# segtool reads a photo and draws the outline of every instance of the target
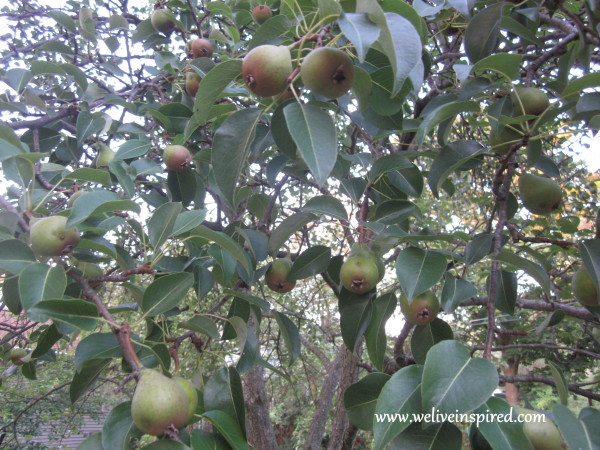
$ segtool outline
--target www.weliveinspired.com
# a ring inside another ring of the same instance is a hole
[[[398,422],[402,423],[407,422],[426,422],[435,423],[450,422],[475,423],[477,427],[482,423],[490,422],[503,423],[520,422],[518,423],[533,422],[547,422],[546,416],[541,413],[519,413],[513,412],[512,406],[509,412],[505,413],[491,413],[489,410],[485,413],[459,413],[458,410],[454,413],[445,413],[439,412],[434,406],[429,413],[375,413],[375,419],[376,423],[388,422],[389,423]]]

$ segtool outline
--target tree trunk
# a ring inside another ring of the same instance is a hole
[[[331,407],[331,403],[334,396],[336,388],[339,382],[339,378],[345,347],[340,350],[335,360],[329,363],[326,367],[327,375],[323,384],[312,420],[311,426],[303,448],[305,450],[318,450],[322,448],[322,442],[326,425]]]
[[[274,450],[278,448],[275,437],[274,429],[270,417],[269,401],[266,394],[264,375],[264,368],[258,364],[255,364],[250,372],[247,373],[244,378],[244,389],[245,393],[248,422],[248,440],[251,445],[258,450]]]
[[[357,429],[349,422],[344,405],[343,399],[346,388],[357,381],[359,368],[357,364],[357,358],[345,347],[343,347],[343,354],[342,369],[339,386],[334,419],[333,421],[332,430],[328,446],[328,450],[343,450],[352,448]],[[356,350],[360,353],[360,349]]]
[[[517,384],[511,383],[506,382],[505,385],[505,389],[506,401],[510,404],[519,405],[519,389]],[[509,376],[513,376],[518,374],[519,358],[507,358],[507,366],[503,368],[504,375]]]

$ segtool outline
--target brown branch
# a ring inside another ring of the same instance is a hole
[[[507,383],[536,382],[545,384],[551,386],[556,387],[556,384],[554,380],[550,378],[537,375],[533,375],[518,375],[510,376],[500,375],[500,381]],[[573,384],[569,384],[567,387],[569,391],[593,400],[600,401],[600,393],[596,393],[579,387]]]
[[[564,350],[589,356],[593,358],[600,359],[600,354],[596,353],[583,349],[576,348],[551,344],[508,344],[510,345],[497,346],[492,348],[493,351],[501,351],[510,349],[525,348],[537,349],[560,350]],[[472,350],[482,350],[485,348],[482,346],[475,346]]]
[[[523,242],[538,243],[547,243],[551,244],[556,245],[562,248],[569,248],[578,244],[571,241],[555,239],[539,236],[529,237],[520,232],[514,224],[507,222],[506,227],[510,232],[513,242],[517,242],[519,241]]]

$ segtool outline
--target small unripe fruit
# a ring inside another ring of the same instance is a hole
[[[190,53],[193,58],[206,57],[210,58],[213,54],[213,47],[212,43],[208,40],[203,38],[198,38],[191,41],[190,46]]]
[[[550,419],[546,418],[546,421],[525,421],[523,424],[523,431],[535,450],[563,450],[563,439],[557,427]],[[527,414],[539,414],[534,411],[526,409],[520,409],[520,415]]]
[[[272,290],[279,293],[286,293],[292,290],[296,284],[296,280],[288,280],[287,277],[292,266],[292,261],[287,258],[278,258],[273,261],[265,274],[265,281],[268,287]]]
[[[281,93],[288,87],[288,83],[287,79],[293,70],[290,51],[287,46],[262,45],[252,49],[244,58],[242,64],[242,73],[243,79],[249,89],[255,94],[262,97],[269,97]]]
[[[165,149],[163,157],[166,165],[168,169],[173,171],[180,172],[185,170],[189,168],[192,159],[192,155],[186,147],[179,145],[167,145]]]
[[[562,201],[562,191],[559,184],[552,179],[531,174],[521,174],[518,183],[519,191],[523,205],[531,212],[535,214],[545,215],[550,213],[559,208]]]
[[[185,423],[188,424],[192,423],[194,419],[194,415],[198,404],[198,395],[194,385],[188,380],[181,377],[174,377],[173,379],[185,392],[187,396],[189,404]]]
[[[258,24],[262,24],[268,20],[272,15],[272,11],[270,7],[266,5],[262,4],[257,6],[253,9],[251,14],[254,21]]]
[[[440,305],[438,299],[430,289],[414,297],[411,303],[409,305],[407,294],[402,293],[400,297],[400,304],[402,313],[408,321],[416,325],[423,325],[431,322],[436,318],[440,310]]]
[[[27,357],[28,353],[27,350],[20,348],[15,348],[10,351],[10,352],[9,356],[11,360],[12,363],[16,365],[22,365],[26,363],[27,362],[29,362]]]
[[[597,289],[593,282],[588,270],[584,267],[580,267],[574,274],[572,280],[572,288],[573,294],[577,301],[583,305],[588,306],[599,306]]]
[[[171,33],[175,28],[175,23],[171,20],[170,13],[167,9],[156,9],[153,13],[151,17],[151,23],[153,27],[156,31],[161,32],[167,34]]]
[[[94,164],[96,168],[107,167],[114,158],[117,153],[110,149],[106,144],[100,142],[96,144],[98,151]]]
[[[354,71],[354,66],[349,56],[343,51],[339,49],[328,47],[321,47],[311,51],[305,58],[301,66],[300,76],[305,87],[318,94],[328,98],[337,98],[345,94],[352,86]]]
[[[550,105],[549,99],[543,91],[537,88],[531,87],[517,87],[511,95],[511,96],[515,110],[518,115],[530,114],[531,115],[538,115],[545,111]]]
[[[30,232],[30,241],[32,249],[41,256],[60,256],[70,253],[75,246],[79,243],[80,235],[76,227],[66,228],[67,217],[61,216],[49,216],[36,220],[31,227]]]
[[[185,73],[185,90],[190,96],[195,97],[200,85],[201,79],[200,75],[193,71],[190,71]]]
[[[172,425],[176,428],[180,428],[185,425],[188,413],[189,400],[185,391],[177,382],[152,369],[142,369],[131,403],[131,416],[136,427],[146,434],[157,436],[164,434],[168,427]]]
[[[359,255],[348,258],[342,265],[340,269],[340,280],[343,286],[349,291],[359,294],[363,294],[372,290],[376,285],[379,280],[380,275],[378,266],[372,256],[368,255]]]

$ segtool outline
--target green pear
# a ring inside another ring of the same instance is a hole
[[[285,46],[265,45],[261,45],[254,48],[247,53],[242,62],[242,77],[248,88],[255,94],[262,97],[269,97],[283,92],[288,86],[287,78],[293,71],[291,57],[289,48]]]
[[[112,150],[105,144],[101,142],[97,142],[96,147],[98,148],[98,152],[95,161],[95,168],[107,167],[110,162],[114,159],[116,153]]]
[[[79,243],[80,235],[76,227],[66,228],[67,217],[61,216],[49,216],[43,218],[37,219],[30,228],[30,241],[32,249],[38,254],[42,256],[60,256],[70,253],[75,246]]]
[[[579,303],[586,306],[599,306],[597,288],[593,282],[588,270],[584,267],[580,267],[574,274],[572,280],[572,288],[573,294]]]
[[[544,421],[525,421],[523,424],[523,431],[525,435],[531,443],[535,450],[563,450],[563,439],[556,425],[549,419],[546,418]],[[526,409],[520,409],[520,415],[527,414],[537,415],[541,413]]]
[[[330,47],[321,47],[311,51],[304,59],[301,66],[300,75],[303,83],[305,87],[318,94],[328,98],[337,98],[343,95],[352,87],[354,71],[354,66],[350,57],[343,51],[339,49]]]
[[[146,368],[141,370],[139,379],[131,403],[131,416],[136,427],[146,434],[161,436],[171,425],[177,428],[181,428],[186,424],[189,408],[189,400],[185,390],[176,381],[163,375],[155,370]]]
[[[188,409],[186,417],[186,424],[191,424],[194,420],[194,416],[198,403],[198,394],[195,387],[192,382],[188,380],[181,377],[174,377],[173,380],[181,386],[185,392],[187,396],[189,402]]]
[[[350,256],[342,265],[340,269],[340,280],[342,285],[349,291],[359,294],[363,294],[372,290],[377,284],[380,278],[380,272],[377,264],[371,255]]]
[[[365,246],[357,244],[354,244],[351,250],[349,255],[350,257],[357,256],[367,256],[371,258],[376,265],[378,270],[378,283],[382,280],[385,275],[385,267],[384,263],[377,253],[371,249]]]
[[[163,154],[163,158],[168,169],[173,171],[180,172],[185,170],[189,168],[192,160],[192,155],[186,147],[179,145],[167,145]]]
[[[435,294],[430,289],[420,294],[413,298],[412,302],[408,303],[408,298],[405,293],[401,293],[400,300],[401,311],[408,321],[416,325],[424,325],[434,320],[440,312],[440,304]]]
[[[290,258],[278,258],[273,261],[265,274],[265,281],[268,287],[272,290],[279,293],[285,293],[291,291],[296,285],[296,280],[288,280],[287,277],[293,264]]]
[[[562,191],[558,183],[552,179],[531,174],[521,174],[518,183],[519,191],[523,205],[531,212],[535,214],[546,215],[554,211],[560,207],[562,200]]]
[[[200,75],[193,71],[188,71],[185,75],[185,90],[191,97],[195,97],[200,85],[201,79]]]
[[[171,17],[171,12],[166,9],[156,9],[152,14],[151,19],[151,23],[153,27],[157,32],[161,32],[165,34],[171,33],[175,28],[175,24]]]
[[[516,114],[521,115],[527,114],[534,115],[538,115],[545,111],[550,105],[547,95],[540,89],[533,87],[517,87],[511,94],[512,101],[515,108]]]
[[[273,14],[271,8],[266,5],[262,4],[257,6],[252,10],[251,14],[254,21],[258,24],[262,24],[268,20]]]
[[[13,364],[18,365],[22,365],[31,360],[31,356],[30,355],[26,349],[18,348],[14,348],[10,351],[9,356]]]
[[[490,141],[491,150],[497,154],[504,155],[508,153],[511,147],[522,139],[522,135],[513,129],[508,127],[504,127],[500,132],[491,135],[489,143]]]

